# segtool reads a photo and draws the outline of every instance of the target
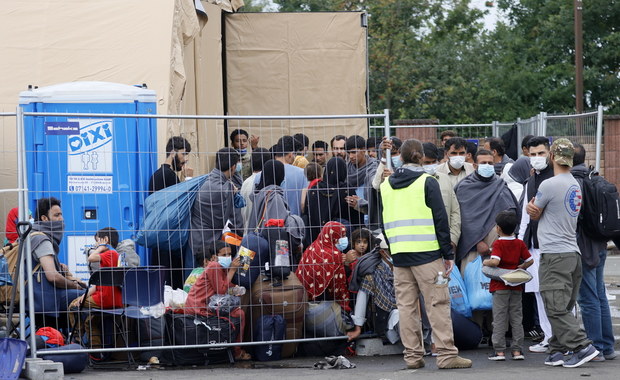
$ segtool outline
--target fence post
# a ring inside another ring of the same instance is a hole
[[[541,112],[540,115],[540,122],[539,126],[541,134],[540,132],[541,137],[542,136],[546,136],[547,130],[547,113],[545,112]]]
[[[603,119],[603,106],[599,104],[597,111],[598,111],[597,116],[596,140],[596,149],[595,170],[600,172],[600,167],[602,148],[602,141]]]
[[[500,137],[499,134],[499,128],[498,121],[493,121],[492,124],[492,131],[493,137]]]
[[[18,197],[19,215],[19,221],[28,221],[27,209],[29,209],[28,204],[27,174],[25,144],[25,129],[24,116],[22,107],[17,106],[16,112],[17,146]],[[32,260],[30,239],[27,238],[21,243],[22,247],[22,253],[19,276],[20,296],[20,339],[25,340],[25,332],[26,328],[25,317],[25,279],[32,279]],[[33,286],[32,281],[28,281],[27,286],[28,296],[30,335],[30,341],[31,357],[36,358],[35,312],[34,307]]]
[[[384,134],[388,139],[390,136],[390,124],[389,109],[384,109]],[[392,168],[391,156],[391,152],[390,150],[386,150],[386,164],[387,168],[391,170]]]

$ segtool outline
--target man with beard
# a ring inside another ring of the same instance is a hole
[[[41,312],[51,316],[58,317],[61,313],[66,312],[70,303],[76,298],[83,294],[86,284],[68,276],[68,268],[65,264],[61,264],[58,259],[59,245],[62,240],[64,232],[64,223],[60,200],[52,197],[38,199],[35,220],[33,225],[31,238],[31,246],[33,261],[33,273],[43,273],[43,275],[36,276],[39,280],[33,281],[34,293],[34,304],[35,312]],[[28,307],[28,301],[25,306]]]
[[[339,157],[346,161],[347,159],[347,154],[345,146],[347,137],[343,135],[337,135],[332,138],[330,143],[332,152],[332,157]]]
[[[149,194],[181,182],[176,173],[182,170],[187,180],[193,176],[193,169],[187,165],[189,158],[188,156],[191,150],[191,145],[186,139],[180,136],[173,136],[168,141],[166,145],[166,160],[158,170],[154,172],[149,181]]]
[[[535,263],[526,270],[532,274],[533,279],[525,284],[525,293],[534,293],[535,298],[539,324],[544,334],[544,339],[539,343],[529,347],[529,352],[540,353],[545,353],[548,349],[548,341],[551,337],[552,331],[549,320],[545,311],[543,299],[539,289],[539,275],[538,270],[541,259],[538,231],[539,220],[532,220],[526,211],[527,204],[535,197],[542,182],[554,176],[553,166],[549,160],[549,152],[550,148],[549,139],[543,136],[538,136],[530,139],[527,143],[529,154],[530,163],[533,170],[526,181],[522,197],[522,213],[519,231],[518,238],[524,242],[530,251]]]
[[[366,141],[362,136],[355,135],[350,137],[346,140],[346,150],[349,160],[347,166],[347,186],[355,194],[345,198],[348,204],[351,209],[351,215],[356,211],[364,214],[363,222],[366,226],[370,226],[372,230],[378,228],[378,208],[377,191],[372,188],[372,181],[376,173],[378,164],[378,161],[368,156],[366,150]]]
[[[189,159],[188,155],[191,150],[191,145],[186,139],[180,136],[173,136],[168,141],[166,145],[166,159],[159,169],[154,172],[149,181],[149,194],[177,184],[181,182],[176,173],[182,171],[184,172],[186,181],[193,176],[193,169],[186,165]],[[184,282],[184,275],[183,270],[184,266],[182,249],[171,250],[164,246],[152,249],[150,265],[159,265],[170,269],[169,273],[164,272],[169,284],[174,288],[183,288]]]

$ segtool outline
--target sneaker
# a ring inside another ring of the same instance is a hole
[[[616,359],[617,355],[617,351],[613,351],[609,354],[604,354],[604,358],[607,360],[612,360]]]
[[[525,358],[523,354],[519,351],[516,351],[512,352],[512,359],[515,360],[524,360]]]
[[[556,353],[549,354],[545,360],[544,364],[546,365],[553,366],[562,366],[564,363],[564,355],[560,352],[554,352]]]
[[[606,360],[602,352],[598,352],[600,353],[591,360],[593,362],[602,362],[606,361]]]
[[[506,359],[505,354],[500,354],[496,352],[495,352],[491,355],[489,355],[488,359],[492,361],[505,361]]]
[[[543,344],[542,342],[531,346],[529,346],[529,351],[535,353],[546,353],[548,349],[548,344]]]
[[[449,369],[470,368],[472,365],[472,361],[469,359],[463,358],[459,356],[457,356],[449,360],[441,366],[438,366],[439,369]]]
[[[423,359],[419,359],[414,362],[410,364],[407,364],[407,369],[419,369],[425,367],[425,362]]]
[[[574,368],[578,367],[587,362],[591,360],[599,354],[599,351],[593,346],[590,343],[588,346],[574,353],[568,360],[564,362],[563,367],[570,368]]]

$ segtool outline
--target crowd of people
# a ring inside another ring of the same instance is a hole
[[[576,367],[590,360],[603,361],[615,358],[613,330],[602,277],[607,241],[594,241],[579,226],[578,217],[581,206],[581,182],[587,173],[584,146],[559,138],[552,145],[546,136],[526,136],[521,143],[522,156],[511,160],[500,138],[487,138],[476,144],[446,130],[440,137],[441,144],[388,137],[381,138],[337,135],[328,141],[312,141],[305,135],[283,136],[271,147],[260,147],[260,138],[238,128],[230,134],[230,146],[216,152],[215,165],[197,194],[191,210],[191,231],[188,246],[194,256],[194,263],[183,262],[183,250],[153,249],[150,263],[168,268],[170,286],[187,291],[195,309],[203,308],[213,294],[225,294],[236,285],[235,273],[242,265],[236,245],[222,242],[226,232],[242,238],[276,228],[290,236],[288,265],[306,290],[309,301],[333,301],[350,320],[344,333],[353,341],[366,331],[373,331],[392,343],[401,340],[405,348],[404,359],[409,369],[424,367],[424,356],[436,355],[438,368],[469,368],[472,361],[459,356],[455,343],[447,279],[456,266],[462,272],[480,256],[486,266],[508,269],[527,269],[534,279],[524,285],[510,286],[492,279],[493,307],[492,311],[474,311],[472,318],[495,349],[490,360],[505,360],[507,326],[512,326],[511,359],[521,360],[525,358],[524,336],[540,337],[540,342],[527,348],[531,352],[548,354],[545,365]],[[101,301],[92,290],[82,296],[84,284],[64,277],[61,264],[54,260],[62,236],[60,203],[52,198],[39,201],[34,230],[44,232],[33,242],[33,255],[53,287],[75,291],[55,300],[55,310],[65,310],[73,302],[92,302],[101,308]],[[167,141],[165,162],[148,180],[151,193],[182,182],[177,173],[183,172],[185,181],[194,175],[188,161],[191,145],[184,137],[176,136]],[[100,247],[92,253],[92,260],[114,264],[114,258],[105,255],[115,237],[108,232],[95,235]],[[577,301],[581,306],[585,331],[581,329],[572,311]],[[244,359],[249,355],[238,349],[236,357]],[[185,268],[196,268],[186,280]],[[115,292],[103,293],[115,298]]]

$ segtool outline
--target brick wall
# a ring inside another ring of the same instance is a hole
[[[609,115],[604,117],[604,132],[603,141],[605,149],[603,158],[604,160],[601,165],[605,169],[604,172],[605,178],[610,182],[615,184],[620,189],[620,115]]]
[[[423,127],[419,128],[395,128],[396,132],[396,137],[400,138],[402,141],[413,138],[420,140],[422,142],[432,142],[436,144],[438,143],[437,131],[437,127]],[[397,120],[393,123],[396,125],[427,125],[438,124],[438,120],[424,119],[411,119],[407,120]]]

